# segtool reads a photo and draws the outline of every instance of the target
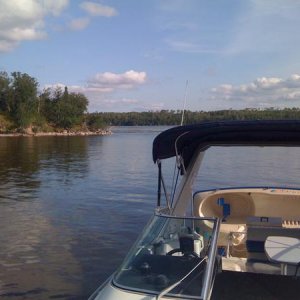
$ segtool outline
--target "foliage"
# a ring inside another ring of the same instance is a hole
[[[38,83],[35,78],[32,77],[25,73],[15,72],[11,73],[11,77],[5,72],[0,72],[0,110],[12,118],[16,124],[16,125],[24,128],[30,125],[30,124],[35,117],[38,100],[37,91],[38,87]]]
[[[84,114],[87,110],[88,100],[83,94],[77,93],[69,93],[67,87],[66,87],[63,93],[59,88],[51,93],[51,90],[47,90],[40,96],[41,102],[41,109],[47,120],[55,125],[66,129],[71,128],[82,123],[84,119]]]
[[[279,109],[269,108],[264,110],[256,109],[231,110],[208,111],[186,111],[185,113],[184,124],[194,124],[202,121],[225,120],[244,120],[277,119],[300,119],[300,108],[289,108]],[[180,125],[182,112],[173,110],[163,110],[156,112],[151,111],[145,112],[141,112],[115,113],[111,112],[105,113],[94,113],[93,116],[97,116],[104,124],[108,124],[112,126],[138,126],[149,125],[147,126],[156,125]]]
[[[82,93],[69,93],[66,86],[64,92],[59,88],[54,90],[52,89],[46,89],[38,96],[38,83],[36,79],[25,73],[17,72],[12,72],[10,77],[7,72],[0,72],[0,111],[2,115],[6,115],[12,119],[16,125],[21,130],[29,128],[35,131],[44,130],[50,127],[46,124],[49,122],[55,127],[67,129],[77,125],[81,125],[84,119],[88,104],[88,100]]]
[[[3,114],[0,114],[0,133],[7,133],[14,129],[14,122],[7,116]]]
[[[0,72],[0,111],[7,111],[9,110],[10,94],[10,86],[11,80],[6,72]]]
[[[96,113],[91,113],[93,114],[88,114],[86,117],[86,124],[89,130],[94,131],[100,130],[106,127],[105,123],[104,123],[103,119],[100,115]]]
[[[35,78],[32,77],[25,73],[13,72],[12,77],[10,88],[10,96],[8,105],[9,109],[8,111],[15,120],[20,127],[25,128],[30,125],[35,116],[37,110],[38,98],[37,93],[38,83]]]

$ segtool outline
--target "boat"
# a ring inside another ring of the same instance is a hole
[[[256,186],[212,189],[198,191],[195,185],[197,175],[206,151],[211,147],[241,147],[241,152],[244,147],[300,147],[300,120],[259,120],[257,121],[227,121],[205,122],[194,125],[187,125],[171,128],[159,134],[153,141],[153,159],[158,168],[158,182],[157,205],[154,214],[117,271],[102,284],[89,299],[94,300],[109,300],[130,299],[135,300],[166,299],[210,299],[212,294],[216,277],[226,270],[234,272],[247,272],[272,275],[278,275],[290,278],[299,277],[300,240],[300,189],[284,187]],[[176,170],[171,190],[166,183],[162,165],[170,159],[175,161]]]

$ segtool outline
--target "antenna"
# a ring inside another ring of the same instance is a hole
[[[181,161],[180,160],[178,155],[176,153],[176,159],[174,167],[174,171],[173,176],[171,192],[172,194],[172,199],[171,206],[173,205],[173,201],[174,199],[177,182],[178,177],[178,173],[177,174],[176,184],[175,181],[176,166],[178,166],[177,171],[178,172],[180,172],[179,171],[179,167],[182,165],[185,166],[179,162]],[[184,100],[182,112],[180,126],[182,126],[183,125],[184,115],[186,103],[187,88],[189,83],[188,79],[185,84],[185,87]],[[175,146],[175,151],[177,151],[176,144],[177,140],[176,139]],[[185,173],[185,170],[184,171]]]
[[[179,173],[179,168],[181,165],[184,166],[183,164],[180,163],[180,158],[179,160],[178,155],[176,155],[176,160],[175,162],[173,175],[171,191],[171,207],[172,207],[175,194],[176,187],[177,185],[177,181]],[[186,84],[185,90],[184,103],[182,113],[181,122],[180,126],[182,126],[184,121],[184,115],[186,106],[187,96],[188,81],[187,79]],[[178,171],[177,175],[176,184],[175,182],[176,168],[178,165],[177,171]],[[176,139],[175,146],[175,151],[177,151],[176,144],[177,140]],[[185,173],[185,170],[184,171]]]
[[[182,113],[181,123],[180,126],[182,126],[184,121],[184,116],[186,105],[187,95],[188,81],[187,79],[186,84],[185,90],[184,103]]]

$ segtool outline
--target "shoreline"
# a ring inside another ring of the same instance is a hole
[[[0,137],[37,137],[56,136],[107,136],[112,134],[112,130],[108,130],[90,131],[75,131],[77,132],[69,131],[66,130],[62,132],[47,132],[27,133],[0,133]]]

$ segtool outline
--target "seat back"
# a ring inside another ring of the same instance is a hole
[[[247,235],[246,246],[248,253],[248,259],[264,260],[262,261],[268,260],[264,248],[264,242],[268,236],[273,235],[271,232],[274,232],[274,229],[279,229],[278,235],[282,226],[282,218],[272,217],[264,217],[252,216],[247,218]]]

